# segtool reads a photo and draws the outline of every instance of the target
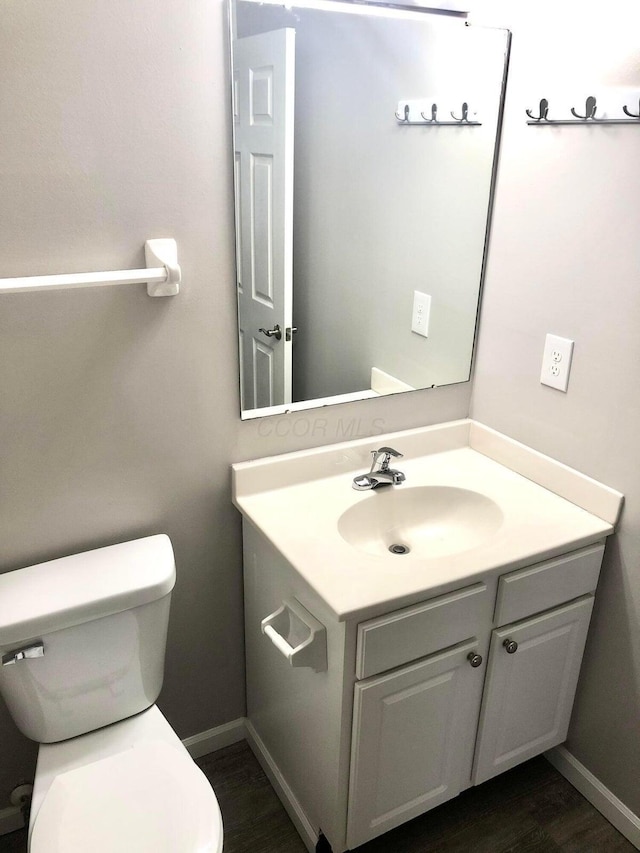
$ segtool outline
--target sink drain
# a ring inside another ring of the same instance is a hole
[[[392,554],[401,555],[410,553],[410,549],[408,546],[400,544],[392,544],[388,549]]]

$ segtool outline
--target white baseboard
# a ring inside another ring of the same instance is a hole
[[[25,824],[23,814],[20,808],[16,807],[8,807],[0,810],[0,836],[23,828]]]
[[[245,724],[245,718],[243,717],[184,739],[183,743],[191,756],[195,759],[233,744],[246,739]]]
[[[578,760],[563,745],[546,752],[545,756],[556,769],[624,836],[640,851],[640,818],[626,806]]]
[[[313,827],[306,814],[272,758],[265,745],[249,720],[245,720],[246,739],[272,785],[305,845],[310,853],[315,853],[319,832],[318,828]]]

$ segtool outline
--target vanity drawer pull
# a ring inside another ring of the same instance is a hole
[[[483,660],[482,656],[474,652],[470,652],[467,656],[468,661],[473,668],[477,668],[482,664]]]
[[[503,646],[508,654],[513,654],[517,651],[518,647],[518,643],[516,641],[506,638],[503,642]]]

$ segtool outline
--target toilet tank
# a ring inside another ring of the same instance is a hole
[[[167,535],[161,534],[46,562],[0,575],[0,691],[18,728],[28,737],[40,743],[56,742],[92,731],[145,710],[155,702],[162,685],[170,599],[175,580],[175,563],[171,543]]]

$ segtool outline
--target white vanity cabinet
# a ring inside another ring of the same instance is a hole
[[[457,795],[471,784],[478,784],[566,740],[603,551],[601,543],[503,576],[498,581],[495,611],[487,612],[486,601],[494,602],[483,582],[359,625],[355,673],[360,677],[383,668],[387,671],[355,683],[354,696],[347,844],[351,849]],[[433,650],[439,634],[443,649],[408,665],[387,669]],[[502,625],[506,618],[524,615],[530,617]],[[489,654],[484,658],[489,635]]]
[[[233,500],[243,515],[247,705],[246,736],[310,852],[314,852],[321,832],[334,853],[349,851],[529,758],[561,743],[566,738],[606,538],[616,530],[624,495],[474,421],[460,421],[376,437],[375,443],[404,453],[405,485],[363,493],[350,487],[370,462],[373,440],[369,438],[233,465]]]
[[[602,542],[509,573],[497,571],[469,580],[468,584],[420,602],[366,619],[336,620],[323,602],[257,529],[245,526],[245,581],[248,719],[248,738],[310,850],[322,831],[335,853],[351,850],[507,769],[562,742],[566,738],[604,547]],[[299,667],[281,653],[286,644],[264,633],[264,625],[284,601],[296,601],[326,628],[326,667]]]

